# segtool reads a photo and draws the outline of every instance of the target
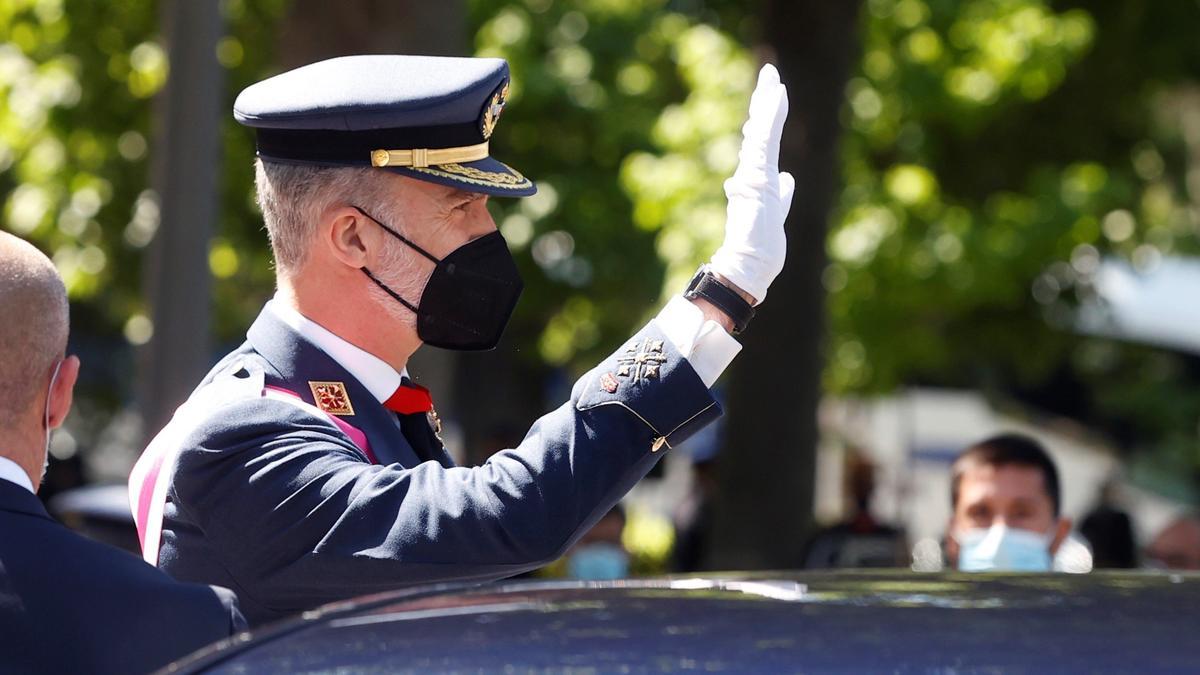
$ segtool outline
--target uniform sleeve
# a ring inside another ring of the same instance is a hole
[[[367,464],[352,443],[327,421],[282,402],[266,399],[244,400],[219,411],[186,442],[175,469],[172,496],[183,515],[196,524],[213,545],[222,563],[255,601],[279,611],[292,611],[322,602],[418,583],[499,578],[526,571],[557,558],[643,476],[666,450],[720,415],[720,409],[701,379],[653,323],[575,385],[570,401],[538,420],[518,447],[498,453],[481,466],[446,468],[430,461],[411,469]]]

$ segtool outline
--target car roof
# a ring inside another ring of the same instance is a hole
[[[918,574],[902,572],[734,574],[615,582],[529,582],[425,588],[374,596],[325,608],[215,646],[179,665],[175,672],[283,673],[370,670],[379,672],[592,670],[596,672],[683,671],[793,672],[798,671],[1054,671],[1200,672],[1200,575],[1148,573],[1096,573],[1088,575]]]

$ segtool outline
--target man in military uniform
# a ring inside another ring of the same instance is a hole
[[[653,321],[574,385],[570,400],[535,423],[521,444],[474,468],[454,467],[437,436],[429,393],[408,380],[406,361],[421,344],[451,349],[490,349],[496,344],[522,289],[515,265],[485,206],[488,197],[524,197],[537,191],[531,180],[489,156],[488,144],[510,91],[508,65],[499,59],[356,55],[315,63],[260,82],[240,93],[234,117],[257,130],[257,188],[277,267],[278,292],[249,330],[247,342],[216,365],[142,457],[130,478],[131,499],[146,559],[179,578],[222,584],[235,589],[252,624],[352,596],[423,582],[496,579],[526,571],[557,558],[610,509],[669,449],[721,414],[709,388],[741,347],[730,334],[744,328],[784,262],[783,224],[794,183],[777,169],[779,137],[786,112],[786,92],[773,67],[763,68],[752,103],[738,170],[725,187],[730,200],[726,241],[681,297],[674,298]]]

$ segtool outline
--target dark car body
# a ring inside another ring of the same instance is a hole
[[[1131,673],[1200,672],[1200,575],[1157,573],[1098,573],[1087,575],[992,575],[833,572],[740,575],[613,582],[510,583],[467,587],[437,587],[386,594],[333,605],[212,647],[169,669],[189,673],[611,672],[918,673],[1127,672]]]

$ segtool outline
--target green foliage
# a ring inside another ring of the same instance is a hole
[[[494,140],[496,153],[540,181],[541,194],[527,200],[494,200],[497,219],[517,254],[529,284],[514,333],[537,348],[521,350],[525,356],[555,365],[586,366],[655,307],[663,285],[664,257],[675,285],[710,249],[721,228],[720,179],[730,170],[751,67],[746,51],[728,36],[690,16],[667,10],[666,0],[476,3],[471,17],[479,53],[508,57],[515,75],[511,105]],[[77,337],[114,336],[103,349],[128,349],[152,338],[154,328],[143,301],[142,258],[159,225],[158,197],[152,189],[153,100],[169,76],[155,2],[92,3],[81,0],[0,0],[0,180],[5,225],[51,253],[66,279],[74,305]],[[208,255],[215,293],[216,337],[221,344],[237,340],[273,284],[268,248],[253,201],[253,136],[226,117],[222,130],[221,218]],[[243,87],[276,71],[272,46],[287,0],[227,0],[221,5],[228,33],[216,50],[226,78],[222,115]],[[706,21],[721,17],[707,9]]]
[[[83,336],[123,335],[128,343],[143,344],[154,333],[142,297],[141,275],[142,255],[159,226],[158,197],[151,188],[152,98],[168,81],[168,58],[160,41],[156,2],[97,3],[80,0],[0,0],[0,181],[5,227],[35,242],[55,260],[76,306],[76,334]],[[224,340],[242,330],[257,298],[245,288],[269,289],[272,285],[265,242],[258,231],[251,198],[253,139],[229,120],[226,125],[225,203],[219,237],[213,242],[210,265],[217,280],[219,332]],[[269,72],[271,49],[244,50],[242,44],[271,45],[284,0],[252,3],[233,0],[222,4],[231,32],[219,45],[218,58],[228,70],[232,93]],[[231,108],[232,94],[221,105],[222,114]]]
[[[1200,110],[1194,92],[1200,43],[1172,26],[1196,25],[1200,10],[1194,3],[1137,4],[1100,2],[1069,10],[1038,0],[868,0],[862,29],[863,57],[845,95],[844,187],[829,239],[830,265],[825,272],[833,324],[826,384],[833,391],[886,391],[904,382],[984,386],[1003,392],[1033,394],[1051,387],[1072,386],[1072,396],[1057,395],[1060,410],[1109,427],[1119,438],[1157,449],[1182,444],[1198,460],[1195,387],[1179,357],[1080,336],[1071,331],[1072,307],[1089,292],[1087,280],[1102,256],[1120,256],[1145,269],[1167,254],[1195,252],[1200,226],[1199,193],[1186,182],[1197,170],[1198,140],[1184,132]]]
[[[758,66],[746,49],[729,36],[706,24],[687,25],[681,17],[672,18],[673,28],[679,32],[672,51],[679,72],[690,91],[681,103],[669,105],[660,113],[651,135],[660,154],[633,153],[623,165],[623,184],[635,200],[635,222],[641,227],[659,232],[656,249],[668,272],[663,295],[677,294],[694,272],[717,249],[724,235],[726,201],[721,185],[736,169],[741,131]]]
[[[739,127],[753,77],[753,65],[745,49],[728,36],[690,16],[668,10],[666,0],[623,0],[556,2],[529,0],[509,3],[473,2],[477,54],[507,58],[514,74],[511,101],[493,143],[495,153],[539,181],[539,196],[517,202],[495,203],[502,232],[516,253],[528,283],[519,318],[526,317],[521,332],[538,334],[538,355],[548,363],[587,367],[658,303],[666,269],[670,288],[678,289],[701,257],[708,257],[724,223],[721,181],[734,167]]]
[[[0,3],[0,172],[5,227],[35,242],[52,257],[63,275],[73,300],[86,302],[100,326],[119,331],[128,319],[141,311],[138,262],[141,249],[149,242],[157,225],[157,209],[152,196],[144,192],[150,119],[147,101],[163,84],[168,73],[165,53],[157,42],[152,2],[98,3],[67,0],[5,0]]]
[[[826,386],[832,392],[879,392],[909,383],[979,386],[1035,397],[1052,384],[1067,412],[1091,420],[1113,420],[1109,430],[1178,464],[1197,462],[1195,363],[1179,356],[1077,335],[1069,327],[1073,305],[1088,292],[1087,278],[1103,255],[1122,256],[1144,269],[1164,255],[1196,252],[1200,227],[1199,41],[1180,27],[1200,25],[1196,3],[1052,2],[1045,0],[866,0],[862,20],[862,57],[845,94],[842,189],[829,238],[830,339]],[[528,287],[514,330],[528,359],[579,369],[588,366],[682,283],[718,243],[725,213],[721,182],[732,170],[756,59],[747,50],[754,12],[742,3],[653,0],[471,0],[470,21],[478,54],[507,57],[515,74],[511,103],[494,138],[495,153],[540,182],[541,194],[530,200],[493,200],[497,220],[517,255]],[[81,0],[0,0],[0,183],[5,227],[31,239],[54,257],[70,288],[78,336],[113,336],[127,348],[152,336],[141,289],[142,254],[158,227],[157,196],[151,191],[152,99],[169,77],[154,1],[100,3]],[[225,118],[221,221],[208,257],[215,282],[218,339],[236,340],[273,284],[266,243],[252,199],[253,137]],[[239,89],[275,71],[272,46],[287,0],[225,0],[228,34],[216,51],[227,77],[225,112]]]
[[[209,254],[209,264],[214,280],[214,332],[219,343],[236,343],[244,339],[245,331],[274,289],[274,274],[268,242],[254,198],[254,136],[249,130],[234,121],[231,113],[236,95],[247,86],[279,72],[274,53],[278,26],[291,0],[227,0],[221,4],[228,32],[217,47],[218,59],[226,70],[225,99],[219,106],[224,119],[221,140],[223,153],[220,220]]]

